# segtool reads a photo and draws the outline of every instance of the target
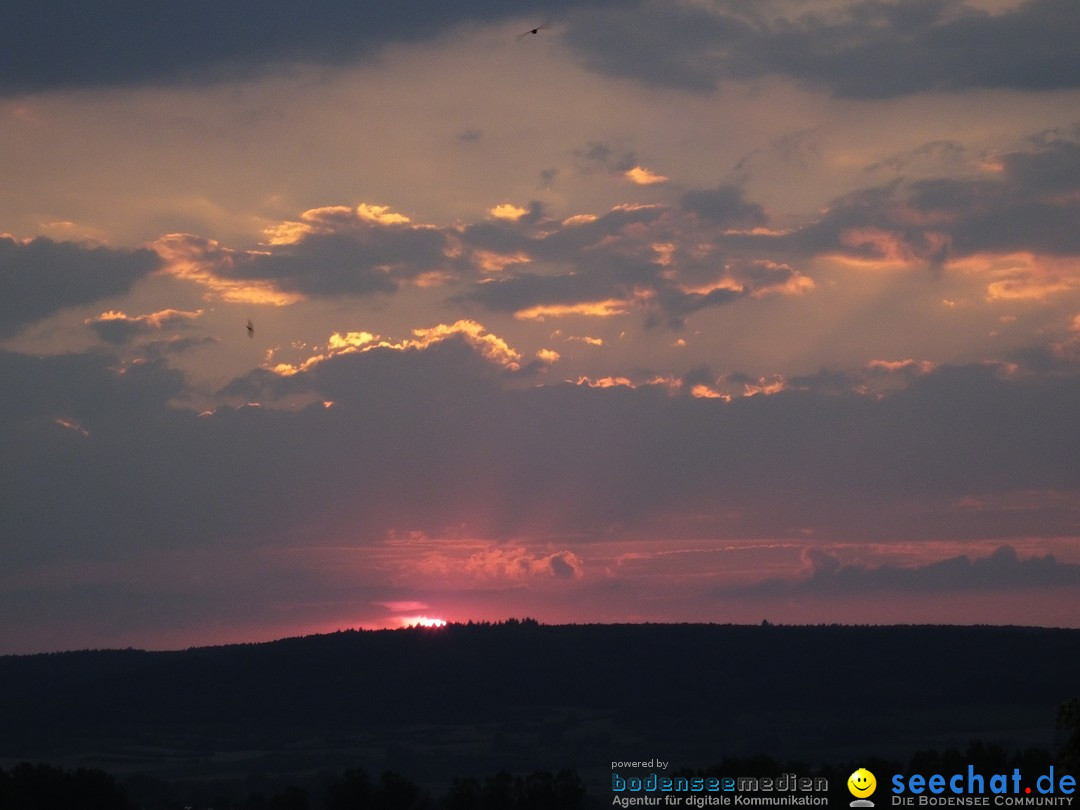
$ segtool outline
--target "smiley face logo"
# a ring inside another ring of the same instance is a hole
[[[847,782],[848,788],[851,794],[860,799],[865,798],[873,794],[876,788],[876,778],[871,772],[864,768],[860,768],[851,774]]]

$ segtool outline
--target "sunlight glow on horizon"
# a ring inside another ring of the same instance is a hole
[[[435,618],[424,616],[408,616],[396,618],[402,628],[418,627],[433,628],[445,627],[448,623],[447,620],[440,618]]]

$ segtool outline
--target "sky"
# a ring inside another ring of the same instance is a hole
[[[978,623],[1080,627],[1080,4],[1072,0],[465,0],[450,4],[340,0],[74,4],[45,0],[15,7],[0,36],[0,654],[127,646],[163,649],[438,620],[575,622]]]

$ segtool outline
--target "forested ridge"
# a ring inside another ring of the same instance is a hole
[[[94,650],[0,658],[0,764],[10,776],[19,762],[53,763],[75,773],[84,766],[167,784],[232,784],[231,795],[274,796],[295,782],[314,797],[341,774],[363,771],[376,793],[383,774],[405,774],[428,797],[458,796],[462,807],[474,807],[499,779],[549,792],[559,774],[564,791],[577,779],[594,794],[611,760],[657,756],[697,768],[731,757],[762,755],[815,768],[877,755],[904,763],[916,750],[962,748],[976,739],[1004,750],[1055,750],[1054,713],[1078,691],[1080,631],[1038,628],[925,626],[543,625],[529,619],[386,631],[345,631],[259,643],[170,651]]]

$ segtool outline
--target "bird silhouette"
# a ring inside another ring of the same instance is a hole
[[[246,327],[249,339],[254,337],[254,326],[252,320],[248,319]]]
[[[538,34],[539,31],[544,29],[548,27],[545,23],[545,25],[540,25],[536,27],[522,33],[523,34],[518,35],[517,40],[521,41],[520,40],[530,35]]]

